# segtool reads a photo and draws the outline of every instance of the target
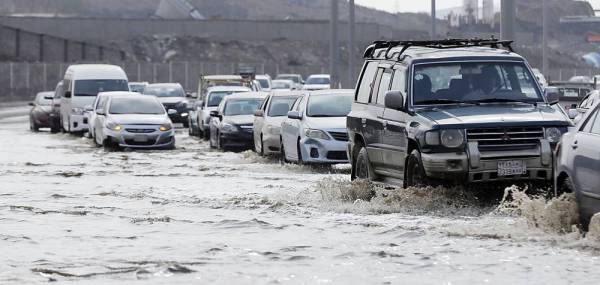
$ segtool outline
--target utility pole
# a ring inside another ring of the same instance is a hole
[[[516,12],[515,5],[515,0],[501,0],[501,40],[515,40],[514,26],[515,24],[515,16]]]
[[[355,0],[349,0],[349,20],[348,55],[348,74],[349,84],[353,83],[355,79],[355,64],[356,66],[355,57],[356,56],[355,49]]]
[[[437,38],[436,25],[436,0],[431,0],[431,35],[430,33],[431,40],[435,40]]]
[[[547,52],[548,38],[548,17],[547,2],[546,0],[542,0],[542,73],[547,79],[548,77],[548,68],[549,68]]]
[[[331,9],[330,32],[331,36],[330,41],[330,64],[331,86],[333,88],[338,88],[340,80],[339,73],[339,55],[338,32],[338,0],[331,0]]]

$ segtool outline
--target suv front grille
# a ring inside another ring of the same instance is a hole
[[[329,132],[329,133],[335,140],[342,141],[348,141],[348,134],[345,132]]]
[[[155,131],[155,129],[141,129],[127,128],[126,131],[132,133],[151,133]]]
[[[478,142],[480,151],[509,150],[519,150],[536,148],[539,144],[539,140],[544,138],[544,129],[541,127],[510,127],[506,128],[491,128],[471,129],[467,130],[467,140],[470,142]]]

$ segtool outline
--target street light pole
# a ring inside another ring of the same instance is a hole
[[[330,31],[330,64],[331,88],[337,88],[339,84],[339,76],[338,67],[339,59],[338,28],[338,0],[331,0],[331,8]]]
[[[356,66],[355,59],[356,54],[355,51],[355,0],[349,0],[349,26],[348,49],[348,73],[349,85],[355,80],[354,75],[355,77],[355,64]]]
[[[436,0],[431,0],[431,35],[430,33],[431,40],[435,40],[437,36],[436,27]]]
[[[543,75],[547,78],[548,76],[548,67],[549,69],[548,62],[547,52],[548,38],[548,17],[547,12],[548,14],[546,0],[542,0],[542,71]]]

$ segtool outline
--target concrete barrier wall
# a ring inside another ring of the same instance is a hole
[[[329,42],[329,21],[323,21],[235,20],[166,20],[144,19],[117,19],[95,18],[51,18],[29,17],[0,17],[0,22],[9,26],[39,33],[77,40],[106,43],[117,40],[126,40],[143,35],[170,34],[205,37],[220,40],[258,40],[265,41],[279,39],[310,42]],[[374,23],[357,23],[356,40],[362,43],[366,43],[383,38],[391,38],[396,35],[404,32]],[[340,24],[340,39],[344,39],[347,32],[347,25]]]
[[[24,29],[11,27],[0,25],[0,61],[43,61],[69,62],[74,61],[91,60],[96,61],[109,60],[113,61],[122,60],[125,54],[116,48],[90,43],[86,43],[79,40],[74,41],[67,38],[62,38],[49,34],[34,32]]]

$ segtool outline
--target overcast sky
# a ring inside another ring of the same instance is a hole
[[[375,8],[380,10],[384,10],[392,12],[398,11],[407,12],[430,12],[430,0],[355,0],[356,3],[365,6]],[[443,9],[457,7],[462,5],[463,0],[437,0],[436,3],[438,9]],[[595,9],[600,9],[600,0],[589,0],[588,2],[592,3]],[[495,0],[499,5],[500,0]]]

